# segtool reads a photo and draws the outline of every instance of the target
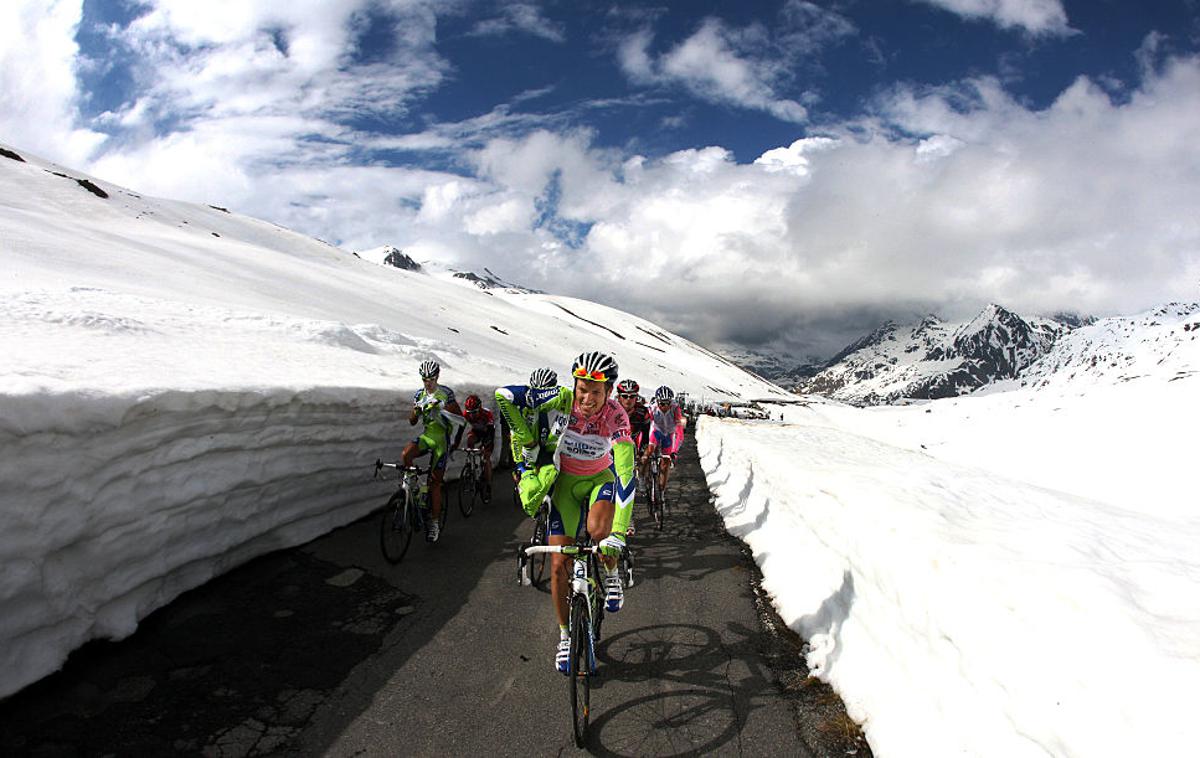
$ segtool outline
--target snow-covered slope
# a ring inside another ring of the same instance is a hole
[[[703,463],[727,526],[749,544],[763,570],[765,586],[787,622],[812,642],[808,663],[840,692],[877,755],[1116,756],[1170,753],[1190,742],[1190,711],[1200,692],[1200,514],[1193,472],[1200,413],[1200,304],[1172,304],[1134,317],[1109,319],[1073,330],[1018,379],[992,384],[980,393],[910,405],[858,408],[812,396],[804,406],[776,406],[786,424],[701,421],[698,437]]]
[[[994,304],[986,307],[972,320],[961,324],[945,323],[932,314],[915,325],[900,325],[890,321],[835,356],[824,369],[799,387],[800,392],[818,394],[849,402],[866,405],[893,402],[902,398],[925,399],[952,397],[970,392],[996,381],[1014,378],[1047,351],[1061,335],[1072,328],[1067,323],[1045,318],[1025,318]]]
[[[587,349],[610,349],[627,375],[649,385],[668,384],[700,398],[788,396],[783,391],[744,372],[700,347],[612,307],[561,297],[465,287],[427,274],[381,266],[319,241],[219,208],[151,198],[8,149],[0,158],[0,248],[5,274],[0,280],[0,406],[0,697],[57,668],[70,650],[90,638],[127,636],[143,616],[184,591],[257,554],[304,541],[380,506],[390,486],[370,480],[370,462],[396,456],[412,430],[404,423],[421,359],[441,360],[444,383],[461,392],[524,380],[533,368],[547,364],[565,375],[573,356]]]

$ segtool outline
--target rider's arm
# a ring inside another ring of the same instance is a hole
[[[672,442],[670,453],[675,453],[681,448],[684,437],[685,424],[685,420],[680,410],[677,406],[675,410],[676,421],[676,425],[673,433]]]
[[[537,442],[534,431],[530,429],[523,415],[520,410],[528,407],[527,388],[521,384],[496,388],[495,397],[497,408],[508,425],[515,460],[520,461],[520,448],[533,445]]]
[[[612,448],[613,463],[616,476],[615,488],[616,492],[616,506],[611,532],[625,534],[631,520],[636,486],[635,475],[635,449],[632,441],[627,434],[622,440],[614,441]]]
[[[414,425],[417,423],[419,416],[419,408],[418,403],[423,392],[419,391],[414,396],[412,409],[410,413],[409,420],[410,425]]]

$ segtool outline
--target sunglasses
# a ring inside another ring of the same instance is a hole
[[[618,393],[621,398],[629,399],[633,399],[638,397],[638,393]]]
[[[582,367],[573,370],[573,376],[577,378],[587,379],[600,382],[607,382],[607,377],[604,372],[595,370],[589,371]]]

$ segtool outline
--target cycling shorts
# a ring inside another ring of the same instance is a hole
[[[676,454],[664,452],[673,444],[673,436],[658,430],[654,430],[652,444],[658,448],[662,456],[673,461]]]
[[[467,447],[479,447],[485,450],[489,455],[494,445],[495,436],[494,431],[490,433],[486,432],[477,436],[473,432],[469,432],[467,436]]]
[[[581,517],[597,501],[615,501],[615,484],[616,478],[611,468],[607,468],[591,476],[576,476],[559,472],[551,494],[550,534],[555,535],[576,537],[580,531]]]
[[[421,453],[431,452],[430,469],[436,471],[444,471],[448,461],[447,451],[448,447],[447,435],[443,433],[428,430],[413,441]]]

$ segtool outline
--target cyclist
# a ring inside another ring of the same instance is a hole
[[[648,460],[652,450],[656,448],[660,451],[659,492],[665,494],[671,465],[683,441],[686,422],[680,409],[674,401],[674,393],[668,386],[660,386],[656,391],[654,397],[654,407],[651,413],[651,432],[647,450],[643,457],[643,464]]]
[[[635,455],[626,413],[611,395],[619,368],[611,356],[593,351],[577,357],[572,367],[574,387],[539,389],[517,385],[496,389],[497,406],[512,430],[515,442],[520,444],[522,506],[527,514],[534,515],[546,494],[551,493],[550,545],[573,545],[583,510],[587,507],[587,532],[602,550],[606,609],[614,614],[623,607],[624,595],[616,564],[624,545],[632,509]],[[569,664],[568,609],[567,605],[568,557],[558,554],[552,556],[551,593],[561,634],[554,659],[557,670],[566,673]],[[539,429],[529,428],[522,411],[530,408],[538,415]],[[540,424],[544,413],[546,435],[541,434]]]
[[[627,414],[630,421],[631,436],[638,456],[640,456],[649,437],[651,424],[650,413],[639,393],[640,387],[637,382],[631,379],[623,379],[617,385],[618,401]],[[645,476],[644,466],[638,466],[637,477],[639,481],[644,480]],[[629,533],[633,533],[633,525],[631,521]]]
[[[485,503],[490,501],[491,493],[492,460],[495,438],[495,426],[493,413],[482,406],[481,398],[472,393],[463,401],[464,417],[467,423],[467,447],[479,447],[482,452],[483,472],[485,484],[481,497]]]
[[[427,520],[426,541],[435,542],[439,539],[444,474],[451,446],[457,447],[462,435],[465,422],[452,389],[439,384],[440,364],[432,359],[420,363],[419,371],[423,386],[414,396],[413,407],[409,417],[409,425],[415,425],[419,419],[423,422],[423,431],[418,437],[407,444],[402,455],[403,466],[411,466],[415,458],[427,452],[431,453],[429,483],[432,517]],[[451,428],[457,431],[453,444],[449,443]]]
[[[557,389],[557,373],[549,368],[540,368],[533,371],[529,378],[528,388],[534,390]],[[531,430],[536,430],[539,440],[544,440],[548,433],[545,418],[539,418],[537,413],[532,407],[521,407],[520,413],[527,426]],[[515,437],[511,435],[512,427],[510,423],[510,447],[515,465],[522,463],[523,447]],[[508,421],[501,408],[501,418]],[[519,472],[514,471],[514,480],[519,476]]]

